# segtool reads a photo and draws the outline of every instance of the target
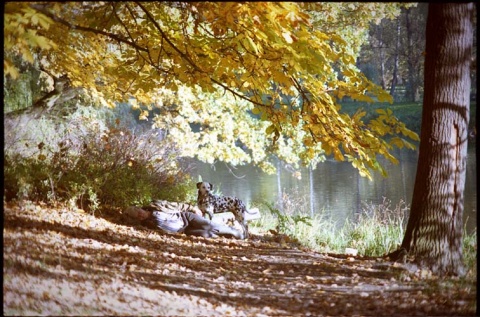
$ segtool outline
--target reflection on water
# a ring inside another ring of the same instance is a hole
[[[385,198],[391,201],[392,208],[402,200],[410,205],[412,196],[418,157],[418,151],[398,150],[394,154],[400,163],[396,165],[386,161],[382,162],[388,173],[387,179],[375,172],[372,182],[359,176],[358,172],[347,162],[338,162],[331,160],[321,163],[310,174],[308,169],[302,169],[302,179],[294,178],[288,166],[281,165],[280,172],[276,175],[269,175],[252,166],[242,166],[233,168],[221,163],[213,165],[197,162],[196,167],[192,174],[196,180],[200,175],[203,181],[208,181],[216,186],[223,194],[240,197],[248,206],[254,201],[279,202],[279,195],[283,190],[287,193],[296,193],[309,199],[309,209],[314,213],[320,213],[341,224],[348,218],[361,211],[364,203],[380,204]],[[476,183],[476,163],[475,148],[468,151],[465,196],[465,206],[464,219],[467,224],[468,232],[476,228],[476,204],[477,200]]]

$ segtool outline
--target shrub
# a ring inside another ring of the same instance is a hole
[[[46,197],[50,189],[49,174],[49,167],[42,161],[35,157],[24,158],[17,154],[17,155],[4,156],[4,198],[8,201],[18,198],[18,199],[41,200]]]
[[[297,228],[300,223],[302,223],[308,226],[311,226],[311,218],[307,216],[298,215],[289,215],[273,207],[273,205],[268,203],[264,203],[270,212],[276,219],[277,224],[275,228],[278,233],[285,234],[294,238],[297,234]]]
[[[168,143],[159,136],[157,131],[137,132],[121,127],[119,121],[110,126],[90,120],[82,123],[82,116],[77,116],[74,124],[62,129],[55,137],[50,132],[48,145],[40,141],[35,147],[29,146],[29,151],[18,150],[5,153],[5,188],[4,197],[8,200],[16,198],[33,200],[69,202],[85,209],[96,210],[101,205],[121,206],[147,204],[153,199],[179,200],[193,199],[189,194],[194,187],[187,173],[188,169],[178,158],[178,153],[174,146]]]
[[[138,135],[127,130],[113,128],[103,135],[90,134],[82,140],[82,145],[75,166],[66,177],[66,184],[86,184],[86,188],[92,188],[102,203],[111,205],[124,206],[131,204],[145,204],[157,197],[159,192],[166,192],[162,189],[170,187],[187,177],[179,168],[175,161],[177,153],[174,148],[161,141],[155,139],[156,135],[152,132]]]

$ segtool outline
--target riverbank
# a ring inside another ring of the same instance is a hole
[[[233,167],[220,162],[213,165],[192,160],[192,166],[196,166],[190,173],[193,179],[201,179],[211,182],[223,195],[240,197],[249,206],[257,206],[261,202],[274,203],[281,209],[282,205],[285,212],[292,212],[313,217],[322,217],[336,223],[339,229],[343,226],[346,220],[355,220],[357,216],[369,210],[390,204],[390,209],[394,209],[398,204],[406,204],[410,206],[413,193],[418,157],[418,152],[404,149],[394,151],[394,155],[399,161],[398,165],[379,158],[389,174],[386,178],[378,173],[374,173],[372,181],[360,176],[357,170],[348,162],[338,162],[330,159],[317,165],[316,169],[312,170],[305,168],[293,171],[287,164],[280,163],[276,174],[268,175],[252,165],[248,165]],[[470,149],[467,154],[466,178],[464,196],[464,224],[467,232],[472,233],[476,231],[477,225],[477,204],[476,155],[475,150]],[[300,172],[301,178],[295,177],[295,172]]]
[[[257,234],[245,241],[188,237],[181,235],[162,235],[157,232],[138,227],[121,224],[121,215],[104,211],[96,216],[81,211],[30,203],[25,204],[4,204],[4,298],[3,307],[5,315],[108,315],[243,316],[374,315],[378,316],[433,315],[469,316],[476,313],[476,285],[474,279],[439,279],[424,271],[412,271],[379,259],[320,253],[299,247],[281,235]]]

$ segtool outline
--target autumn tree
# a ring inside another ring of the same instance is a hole
[[[462,256],[462,238],[465,174],[466,169],[470,92],[470,71],[472,56],[474,4],[434,4],[429,5],[426,33],[425,80],[421,135],[418,164],[410,215],[400,251],[408,253],[418,264],[431,268],[435,273],[463,275],[464,271]],[[395,252],[396,257],[402,252]]]
[[[391,96],[364,76],[355,65],[360,44],[366,37],[365,28],[373,21],[378,23],[382,17],[398,15],[400,4],[320,4],[277,2],[198,2],[56,2],[16,3],[8,2],[5,7],[5,51],[4,70],[9,79],[19,75],[10,56],[21,56],[24,61],[36,62],[55,79],[68,78],[68,87],[82,88],[86,97],[107,106],[114,106],[118,101],[129,102],[134,108],[141,109],[141,118],[147,119],[151,111],[155,111],[154,126],[166,130],[169,138],[181,146],[184,154],[206,160],[219,159],[236,164],[253,163],[270,172],[274,170],[272,155],[295,165],[301,163],[314,165],[326,155],[332,155],[338,160],[349,160],[363,175],[370,176],[371,169],[385,173],[377,158],[378,154],[396,162],[390,151],[394,147],[412,146],[405,138],[416,139],[415,135],[388,110],[379,112],[379,116],[368,122],[362,121],[366,112],[361,109],[351,116],[342,112],[338,102],[344,95],[362,101],[392,101]],[[39,105],[52,105],[47,101]]]

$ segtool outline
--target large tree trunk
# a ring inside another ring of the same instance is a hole
[[[431,268],[434,273],[445,274],[464,275],[462,249],[462,240],[464,197],[469,111],[470,68],[473,39],[473,23],[474,3],[459,4],[450,3],[430,4],[429,8],[426,32],[425,87],[423,106],[421,137],[418,165],[410,214],[402,247],[406,251],[415,258],[415,262],[425,267]]]

